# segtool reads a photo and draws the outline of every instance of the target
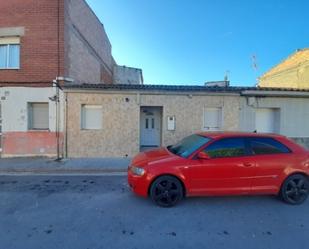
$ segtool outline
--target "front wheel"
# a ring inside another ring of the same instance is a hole
[[[176,178],[172,176],[162,176],[158,178],[152,183],[150,190],[150,196],[153,201],[158,205],[164,207],[170,207],[175,205],[179,201],[183,198],[183,188],[181,182]]]
[[[307,199],[309,192],[309,184],[308,177],[305,176],[300,174],[297,174],[290,176],[286,179],[281,188],[280,195],[283,200],[288,203],[293,205],[297,205],[301,204]]]

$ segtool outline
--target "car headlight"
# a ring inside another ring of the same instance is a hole
[[[131,166],[131,172],[135,175],[139,176],[143,176],[145,174],[145,170],[142,168],[134,166]]]

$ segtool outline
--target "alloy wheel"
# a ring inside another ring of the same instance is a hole
[[[161,177],[160,177],[152,184],[150,192],[151,197],[154,202],[158,205],[164,207],[170,207],[175,205],[178,201],[182,199],[183,195],[183,189],[181,184],[177,178],[169,176],[163,176]]]
[[[308,180],[305,176],[301,175],[293,175],[287,179],[283,187],[283,191],[282,196],[285,201],[291,204],[300,204],[304,202],[307,198],[309,193],[309,185]]]

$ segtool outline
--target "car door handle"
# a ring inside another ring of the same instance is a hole
[[[246,162],[242,164],[244,165],[242,166],[247,167],[253,167],[254,165],[254,163]]]

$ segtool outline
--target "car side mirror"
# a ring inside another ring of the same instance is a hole
[[[202,151],[198,153],[197,157],[198,159],[207,160],[211,158],[209,156],[206,152]]]

